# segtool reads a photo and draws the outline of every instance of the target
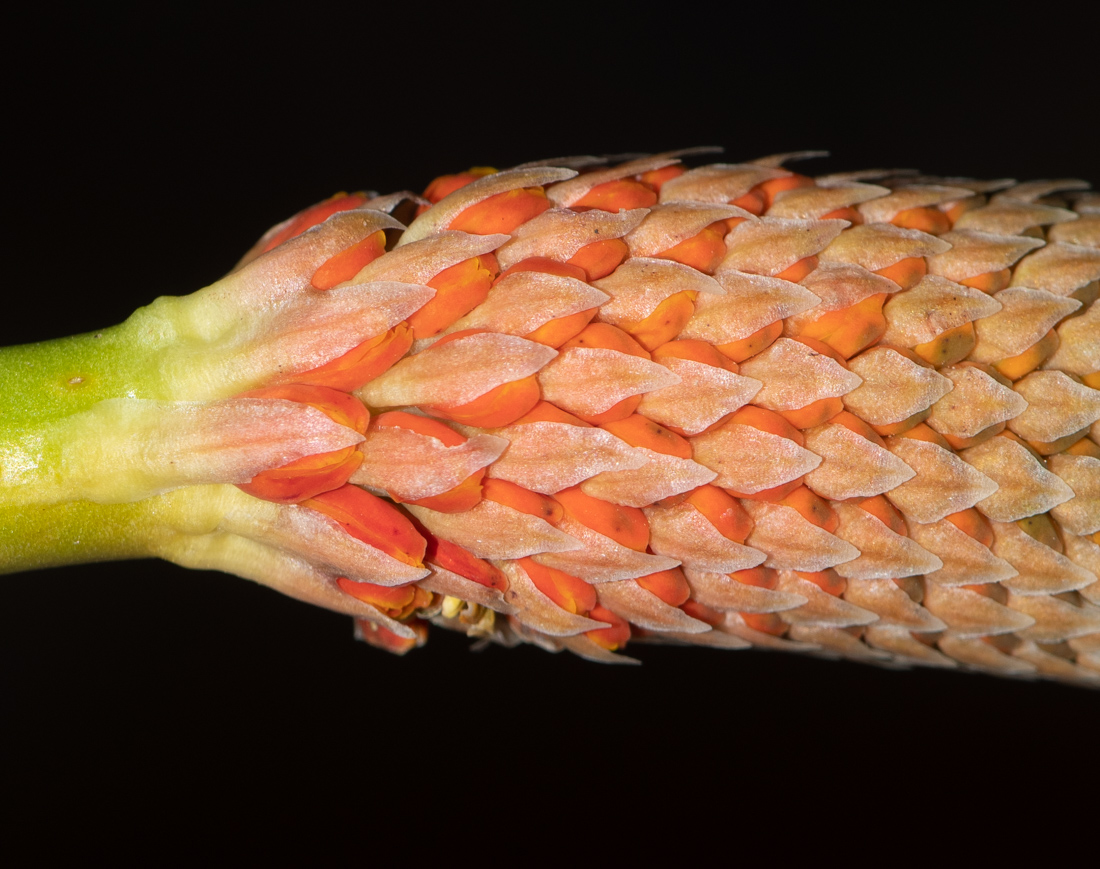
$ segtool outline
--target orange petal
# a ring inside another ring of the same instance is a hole
[[[649,530],[648,523],[641,509],[613,504],[587,495],[577,486],[557,492],[554,497],[571,517],[592,530],[609,538],[623,546],[643,553],[649,542]]]
[[[413,342],[413,332],[406,323],[400,323],[392,329],[361,344],[339,357],[315,369],[293,376],[294,382],[328,387],[346,392],[351,392],[385,372],[407,353]]]
[[[728,574],[733,579],[744,584],[773,590],[778,586],[779,575],[777,570],[760,566],[745,569]]]
[[[499,269],[491,254],[471,258],[443,270],[426,283],[436,291],[436,295],[426,304],[407,319],[417,339],[429,337],[438,333],[455,322],[485,300]]]
[[[660,361],[666,358],[679,358],[721,368],[732,373],[739,372],[739,366],[728,357],[721,353],[712,345],[704,341],[692,339],[684,339],[668,342],[656,348],[652,352],[653,361]]]
[[[973,508],[947,515],[946,520],[960,530],[986,547],[991,547],[994,543],[994,533],[989,521]]]
[[[528,557],[517,560],[519,564],[527,574],[538,589],[560,607],[568,612],[579,615],[585,615],[597,605],[597,595],[593,586],[579,578],[559,570],[541,564]]]
[[[719,221],[705,228],[696,235],[681,242],[669,249],[655,255],[658,258],[672,260],[691,267],[707,274],[713,274],[727,253],[724,238],[727,231],[726,221]]]
[[[306,457],[274,469],[266,470],[256,475],[247,483],[238,484],[238,488],[255,497],[281,504],[296,504],[345,485],[363,460],[362,454],[355,446],[340,450]]]
[[[539,422],[553,422],[562,423],[584,427],[592,427],[588,423],[547,401],[539,401],[529,412],[514,422],[518,425]]]
[[[589,617],[597,621],[609,623],[611,627],[586,632],[585,635],[595,643],[603,648],[614,651],[624,646],[631,636],[631,630],[629,625],[626,621],[603,606],[598,605],[589,610]]]
[[[924,257],[908,257],[897,262],[890,266],[875,271],[875,273],[888,278],[898,284],[904,290],[913,289],[927,273],[927,265]]]
[[[561,262],[545,257],[538,256],[524,259],[514,264],[500,274],[496,281],[516,272],[533,271],[542,272],[563,277],[571,277],[582,281],[586,280],[586,273],[580,266]]]
[[[779,279],[797,283],[814,271],[819,262],[819,258],[815,255],[802,258],[774,276]]]
[[[390,496],[398,503],[408,503],[446,513],[463,512],[476,506],[482,500],[482,484],[485,468],[473,473],[456,486],[442,493],[415,500],[407,501],[390,492]],[[434,437],[449,447],[462,446],[468,439],[440,421],[400,411],[383,413],[375,419],[375,428],[404,428],[429,437]]]
[[[967,357],[976,345],[977,339],[974,324],[969,322],[942,332],[930,341],[914,345],[911,350],[925,361],[937,367],[942,367],[959,363]]]
[[[691,596],[691,589],[681,569],[677,567],[636,578],[635,580],[640,586],[655,595],[668,605],[678,607],[685,603]]]
[[[683,174],[686,170],[684,166],[680,164],[675,164],[659,169],[653,170],[643,173],[639,176],[639,180],[647,186],[651,188],[659,194],[660,190],[664,183]]]
[[[779,637],[785,635],[789,626],[776,613],[739,613],[740,617],[749,628],[764,633]]]
[[[413,629],[418,635],[414,638],[400,636],[384,626],[361,619],[356,619],[356,637],[375,647],[394,654],[403,655],[412,649],[424,644],[427,637],[427,626],[422,622],[416,621],[410,622],[407,626]]]
[[[500,385],[472,401],[462,405],[449,407],[424,407],[427,412],[462,424],[487,428],[501,427],[511,424],[532,410],[542,397],[536,374]]]
[[[862,509],[878,519],[892,531],[901,536],[909,537],[906,523],[901,513],[882,494],[856,503]],[[990,544],[992,544],[992,533],[990,529]]]
[[[361,193],[339,193],[322,202],[314,205],[300,212],[288,221],[285,227],[268,241],[261,252],[267,252],[288,240],[323,222],[332,214],[356,208],[366,202],[366,196]]]
[[[828,594],[835,596],[840,596],[846,590],[847,580],[839,576],[831,567],[821,571],[813,572],[796,571],[797,575],[817,585]]]
[[[592,323],[578,335],[561,347],[562,352],[571,348],[606,349],[614,350],[647,359],[651,358],[649,353],[634,339],[621,329],[606,323]]]
[[[1012,277],[1012,268],[1007,268],[996,271],[989,272],[958,280],[957,283],[993,294],[1008,287]]]
[[[622,328],[649,351],[670,341],[678,335],[695,312],[695,300],[697,293],[689,290],[676,293],[662,301],[652,313],[640,322],[622,324]]]
[[[538,517],[555,526],[559,524],[563,515],[563,507],[553,498],[524,488],[506,480],[491,478],[483,481],[483,497],[521,512]]]
[[[394,500],[400,503],[408,503],[444,513],[455,513],[464,512],[471,509],[481,502],[483,495],[482,484],[486,469],[481,469],[468,477],[457,486],[441,494],[423,498],[413,501],[405,502],[394,496]]]
[[[423,196],[433,204],[438,202],[451,193],[484,176],[496,173],[497,169],[490,167],[474,167],[465,172],[449,175],[440,176],[434,179],[425,190]]]
[[[728,203],[741,208],[751,213],[758,216],[763,214],[767,207],[764,196],[759,190],[755,188],[736,199],[732,200]]]
[[[805,486],[800,486],[777,502],[782,505],[790,507],[796,511],[809,522],[831,533],[835,532],[839,526],[839,518],[829,503]]]
[[[377,416],[374,421],[375,428],[396,427],[407,429],[426,436],[436,438],[448,447],[460,446],[466,442],[467,438],[444,423],[433,419],[401,411],[390,411]]]
[[[952,221],[947,214],[934,207],[925,206],[906,209],[898,212],[889,222],[896,226],[922,231],[934,235],[939,235],[949,231],[952,226]]]
[[[752,530],[752,520],[737,500],[718,487],[708,484],[695,489],[688,495],[687,502],[697,509],[723,536],[732,541],[743,544]]]
[[[401,610],[414,601],[416,585],[412,584],[400,586],[382,586],[370,583],[354,581],[343,577],[338,577],[336,581],[338,586],[346,593],[359,600],[374,606],[388,615]]]
[[[872,426],[856,415],[847,411],[843,411],[830,419],[829,422],[841,425],[853,432],[879,446],[885,448],[885,443]]]
[[[498,233],[510,233],[517,227],[550,208],[550,203],[541,187],[514,189],[493,195],[467,208],[451,221],[447,229],[482,235]]]
[[[798,338],[808,337],[819,340],[836,350],[844,359],[848,359],[880,340],[888,327],[881,309],[887,298],[887,294],[875,294],[854,305],[827,313],[801,329]]]
[[[762,328],[745,338],[725,344],[717,345],[716,349],[735,362],[742,362],[767,348],[779,338],[783,330],[783,322],[778,320]]]
[[[657,203],[658,197],[652,188],[641,182],[623,178],[605,182],[593,187],[580,199],[570,204],[572,209],[593,208],[613,212],[638,208],[647,208]]]
[[[749,192],[757,192],[763,199],[765,211],[771,207],[777,195],[784,191],[804,187],[815,186],[815,182],[809,177],[793,173],[783,177],[770,179],[759,184]]]
[[[806,429],[821,425],[842,411],[844,406],[841,398],[833,397],[818,400],[802,408],[777,412],[798,429]]]
[[[237,485],[242,491],[265,500],[287,504],[297,503],[344,485],[364,459],[357,447],[348,447],[340,450],[305,457],[274,469],[265,470],[253,477],[250,482]],[[369,413],[363,405],[352,396],[324,386],[301,384],[287,384],[263,388],[244,393],[238,397],[280,399],[300,402],[320,410],[336,422],[364,435],[369,421]]]
[[[625,419],[603,424],[599,426],[634,447],[641,447],[660,453],[686,459],[692,459],[692,447],[686,439],[640,414],[633,414]]]
[[[537,342],[553,348],[559,348],[565,343],[578,335],[592,320],[598,311],[597,307],[588,310],[550,320],[523,337],[529,340]]]
[[[327,386],[301,383],[291,383],[266,387],[239,394],[239,398],[261,398],[280,399],[305,403],[321,411],[338,423],[352,429],[364,435],[370,420],[369,412],[364,405],[352,396]]]
[[[584,270],[586,280],[593,281],[605,277],[615,270],[629,254],[629,249],[624,241],[617,239],[606,239],[585,245],[567,261],[568,264],[575,265]]]
[[[379,230],[329,259],[316,270],[310,282],[315,290],[326,290],[351,279],[364,267],[385,252],[386,239],[384,230]]]
[[[508,581],[504,574],[489,562],[478,558],[464,548],[430,533],[420,526],[427,542],[425,560],[442,568],[484,586],[505,591],[508,587]]]
[[[321,494],[300,505],[322,513],[333,519],[352,536],[404,563],[422,567],[428,542],[419,534],[410,519],[391,504],[355,486],[346,485],[338,489]]]

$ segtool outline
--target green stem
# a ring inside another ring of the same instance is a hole
[[[61,565],[146,557],[152,554],[151,540],[159,533],[156,512],[148,501],[107,505],[79,501],[60,504],[0,507],[0,573],[9,573]]]
[[[96,471],[107,478],[113,469],[103,464],[98,442],[111,433],[87,424],[88,412],[111,398],[158,397],[164,390],[160,361],[177,338],[170,318],[181,300],[163,299],[135,313],[123,324],[87,334],[0,349],[0,573],[64,564],[146,556],[156,529],[156,508],[149,501],[103,505],[82,500],[79,493],[69,493],[62,499],[42,497],[43,504],[27,498],[27,482],[41,481],[43,490],[65,479],[66,467],[59,459],[62,443],[70,455],[79,452],[85,442],[90,462],[99,462]]]

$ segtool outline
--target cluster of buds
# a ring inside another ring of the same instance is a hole
[[[506,645],[528,642],[602,661],[630,661],[620,651],[634,641],[773,648],[896,665],[930,665],[1100,685],[1100,199],[1077,181],[1014,183],[875,171],[811,178],[784,167],[806,153],[686,168],[698,151],[642,157],[619,164],[576,158],[440,177],[422,195],[340,194],[271,229],[226,278],[186,299],[160,299],[121,327],[148,368],[141,387],[95,393],[74,412],[11,439],[0,458],[7,503],[140,505],[141,550],[193,567],[221,569],[355,617],[359,637],[399,653],[425,641],[428,622]]]

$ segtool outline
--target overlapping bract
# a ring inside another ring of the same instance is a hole
[[[314,585],[355,599],[362,637],[399,652],[423,640],[426,621],[506,644],[529,642],[599,660],[628,661],[616,651],[635,640],[786,649],[874,662],[932,665],[1100,684],[1100,312],[1100,201],[1079,182],[985,182],[879,171],[810,178],[785,168],[786,156],[688,169],[672,153],[612,166],[587,157],[437,178],[427,196],[343,197],[315,207],[269,233],[231,278],[252,291],[378,300],[373,327],[343,340],[337,359],[286,365],[279,382],[315,384],[352,394],[371,411],[364,441],[317,465],[325,481],[288,498],[285,478],[266,492],[264,474],[244,488],[281,503],[265,539]],[[318,480],[305,459],[283,474]]]

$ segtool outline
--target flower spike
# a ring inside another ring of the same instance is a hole
[[[161,298],[119,326],[93,335],[0,351],[4,436],[0,443],[0,567],[8,572],[76,560],[157,555],[191,567],[221,569],[353,617],[358,638],[401,655],[424,643],[430,624],[507,646],[525,642],[603,662],[632,663],[622,652],[635,641],[800,651],[876,664],[937,666],[1100,686],[1100,207],[1081,181],[989,182],[880,170],[811,178],[784,165],[820,152],[783,153],[746,162],[699,165],[711,148],[659,154],[568,158],[442,175],[420,194],[341,193],[271,228],[225,278],[187,298]]]

